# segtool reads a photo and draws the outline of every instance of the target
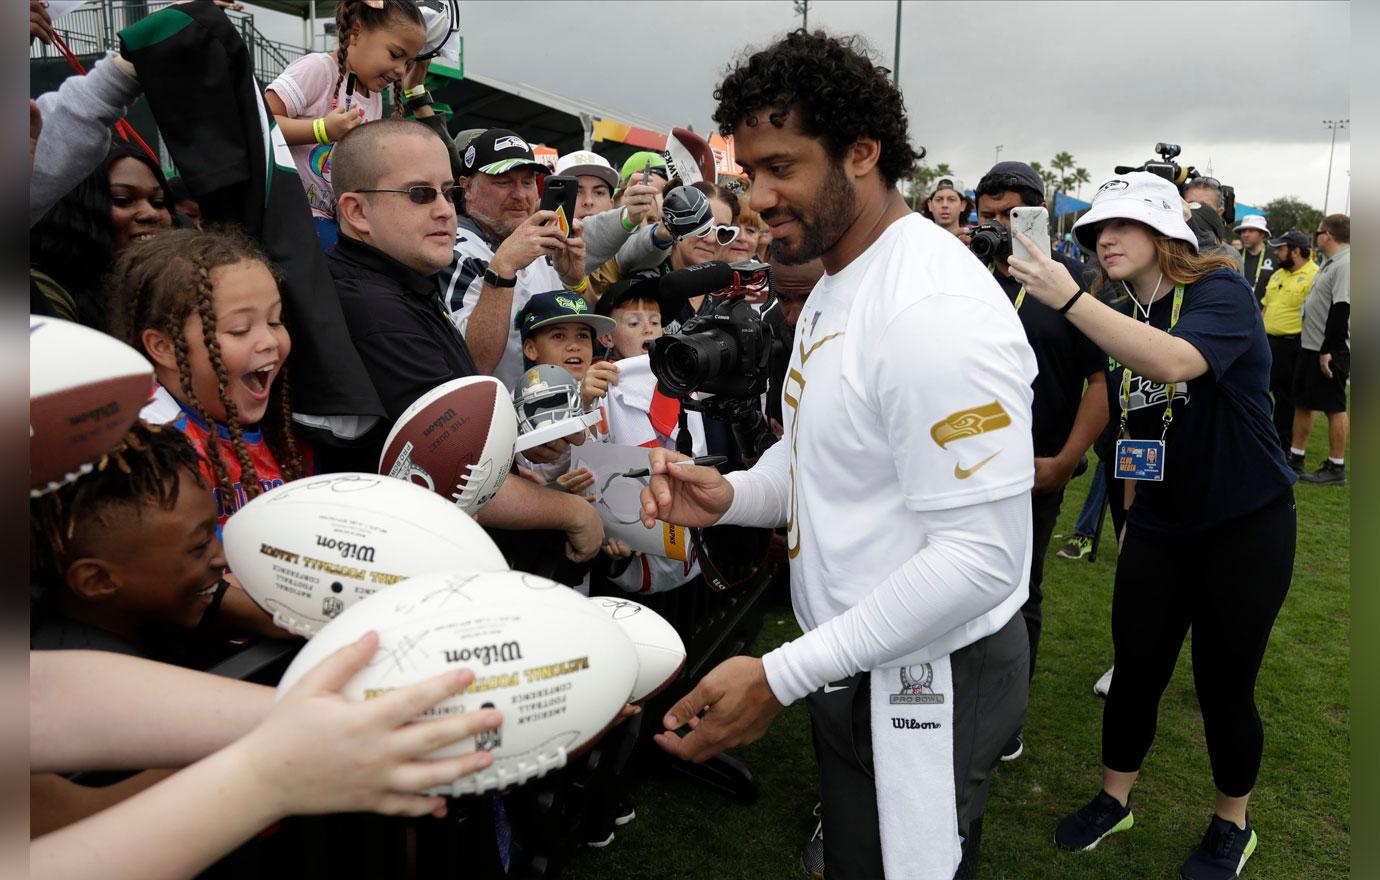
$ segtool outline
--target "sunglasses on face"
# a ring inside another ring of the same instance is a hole
[[[357,190],[361,193],[399,193],[408,195],[411,202],[420,205],[428,205],[433,203],[438,195],[442,196],[447,202],[454,203],[459,186],[452,185],[440,189],[426,185],[417,185],[403,189],[367,189]]]
[[[713,236],[718,246],[725,246],[733,242],[739,235],[740,227],[733,225],[724,225],[712,224],[694,235],[700,238],[706,238]]]

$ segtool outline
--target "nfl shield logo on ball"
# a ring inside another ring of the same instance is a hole
[[[901,667],[899,671],[901,686],[900,692],[889,696],[889,703],[894,704],[942,704],[945,698],[943,694],[935,693],[932,686],[933,680],[933,669],[931,664],[926,663],[915,666]]]
[[[333,619],[343,611],[345,606],[342,600],[335,596],[327,596],[323,598],[322,609],[322,615],[328,619]]]

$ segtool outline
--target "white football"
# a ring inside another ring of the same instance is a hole
[[[277,626],[311,639],[325,624],[364,597],[415,575],[441,570],[506,571],[508,567],[502,554],[482,528],[453,504],[423,488],[378,474],[340,473],[303,478],[256,497],[226,521],[222,538],[229,567],[252,599],[272,615]]]
[[[518,430],[517,419],[508,390],[496,378],[485,376],[470,376],[443,383],[414,401],[397,420],[385,441],[378,472],[420,485],[450,500],[472,516],[496,494],[511,470]]]
[[[686,650],[680,635],[663,617],[651,609],[634,601],[615,596],[595,596],[588,599],[589,604],[606,614],[620,627],[633,643],[638,656],[639,671],[629,702],[636,703],[654,696],[675,680],[686,658]]]
[[[153,368],[143,355],[120,340],[82,325],[54,318],[31,316],[29,337],[30,495],[37,498],[91,471],[92,464],[117,444],[132,427],[153,389]]]
[[[596,614],[576,612],[561,602],[472,600],[437,611],[418,612],[378,627],[380,643],[376,656],[340,690],[347,699],[363,700],[456,668],[470,668],[477,678],[467,689],[418,716],[422,720],[493,707],[504,713],[500,727],[429,754],[430,758],[448,757],[483,748],[495,757],[491,766],[427,793],[455,796],[476,794],[522,784],[564,766],[569,758],[587,748],[614,724],[636,679],[636,650],[614,621]],[[278,686],[279,699],[326,656],[359,638],[349,627],[336,628],[336,622],[326,625],[291,663]],[[364,600],[352,609],[356,618],[378,610],[380,621],[397,617],[392,595],[386,590]]]

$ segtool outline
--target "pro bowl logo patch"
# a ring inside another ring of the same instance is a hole
[[[904,667],[899,669],[901,689],[898,693],[889,695],[889,703],[894,704],[943,704],[946,697],[932,689],[934,674],[932,664],[926,663],[919,665]]]

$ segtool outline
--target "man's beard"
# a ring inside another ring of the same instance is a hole
[[[505,216],[501,205],[498,217],[490,217],[481,211],[475,211],[473,205],[467,204],[464,213],[477,223],[497,241],[502,242],[524,221],[512,221]]]
[[[856,194],[839,165],[832,163],[819,196],[809,208],[810,218],[795,214],[794,219],[799,223],[802,240],[800,245],[792,250],[786,247],[783,240],[773,239],[768,249],[769,258],[784,265],[799,265],[819,257],[833,248],[852,224],[856,210]],[[774,209],[763,214],[763,218],[769,221],[787,213],[782,209]]]
[[[1292,271],[1296,265],[1292,255],[1287,255],[1280,259],[1280,266],[1285,269]]]

